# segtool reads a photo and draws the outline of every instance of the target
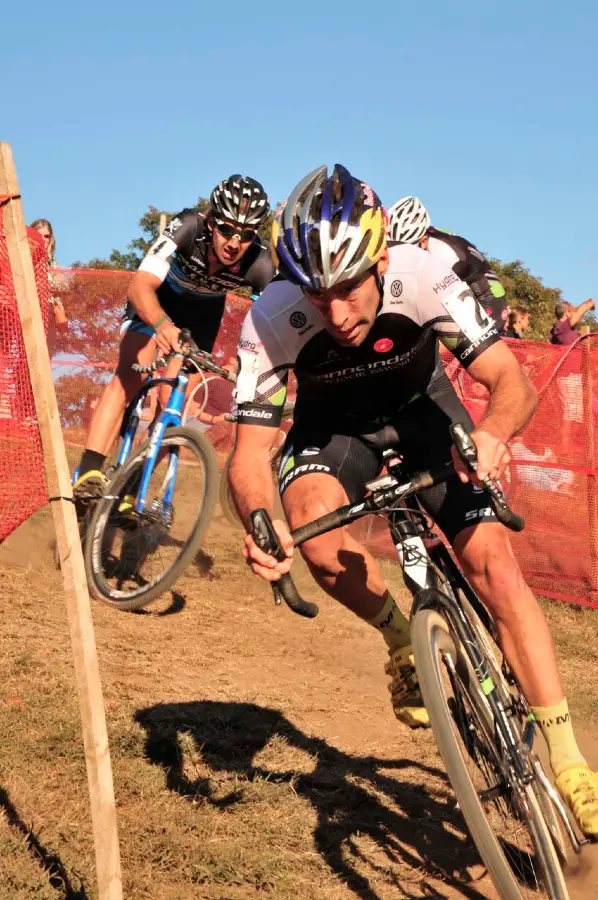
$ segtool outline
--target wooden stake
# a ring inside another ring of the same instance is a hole
[[[3,208],[3,226],[19,312],[43,449],[45,473],[52,509],[62,572],[82,724],[95,848],[99,900],[122,900],[122,885],[114,793],[103,700],[91,610],[75,511],[72,499],[71,480],[61,428],[48,352],[12,152],[9,143],[0,142],[0,194],[9,198]]]

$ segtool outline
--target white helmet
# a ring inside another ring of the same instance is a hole
[[[424,235],[431,224],[428,212],[417,197],[405,196],[398,201],[388,210],[388,220],[387,233],[389,241],[417,244]]]

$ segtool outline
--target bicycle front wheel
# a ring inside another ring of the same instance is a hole
[[[528,784],[519,783],[505,774],[505,760],[501,756],[499,739],[478,681],[456,636],[450,633],[446,620],[435,610],[425,609],[416,614],[411,623],[411,633],[417,672],[424,701],[446,770],[474,842],[503,900],[537,900],[548,897],[552,900],[568,900],[568,894],[555,846],[538,802],[533,781]]]
[[[96,599],[123,610],[141,609],[170,588],[197,554],[210,522],[216,501],[218,486],[218,467],[215,453],[208,439],[196,430],[177,427],[166,430],[144,497],[143,513],[135,510],[141,483],[143,469],[149,445],[145,443],[116,474],[103,498],[96,504],[85,538],[84,559],[90,593]]]

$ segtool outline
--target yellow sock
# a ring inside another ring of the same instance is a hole
[[[380,631],[387,645],[391,651],[407,646],[410,642],[409,627],[409,622],[401,612],[391,594],[387,591],[383,598],[383,605],[381,611],[374,618],[365,620],[371,625]]]
[[[580,765],[586,765],[586,761],[580,751],[574,734],[568,708],[567,700],[563,699],[559,704],[547,707],[541,707],[531,706],[531,710],[548,745],[551,766],[556,777],[567,768]]]

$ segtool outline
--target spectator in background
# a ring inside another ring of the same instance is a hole
[[[576,327],[586,313],[594,309],[595,305],[594,300],[590,298],[576,307],[567,301],[559,302],[555,308],[555,316],[556,320],[552,328],[550,335],[550,340],[552,344],[559,345],[569,345],[574,343],[579,339],[580,335]]]
[[[522,339],[525,331],[529,328],[530,322],[530,312],[525,307],[517,305],[509,308],[508,323],[503,337],[518,339]]]
[[[569,454],[582,438],[581,429],[584,421],[583,402],[583,383],[578,361],[573,361],[575,371],[566,372],[566,368],[560,369],[557,378],[557,388],[562,407],[562,426],[560,431],[563,451]],[[555,321],[550,335],[551,343],[557,345],[572,345],[579,339],[580,334],[576,326],[587,312],[595,308],[594,300],[590,298],[576,307],[566,301],[558,303],[555,308]]]
[[[68,289],[68,279],[61,273],[54,271],[57,267],[55,252],[56,241],[51,223],[46,219],[40,218],[33,221],[30,227],[38,231],[44,242],[47,256],[49,272],[48,276],[51,289],[53,293],[50,298],[54,310],[55,326],[65,325],[68,321],[62,301],[56,294],[59,291]]]

